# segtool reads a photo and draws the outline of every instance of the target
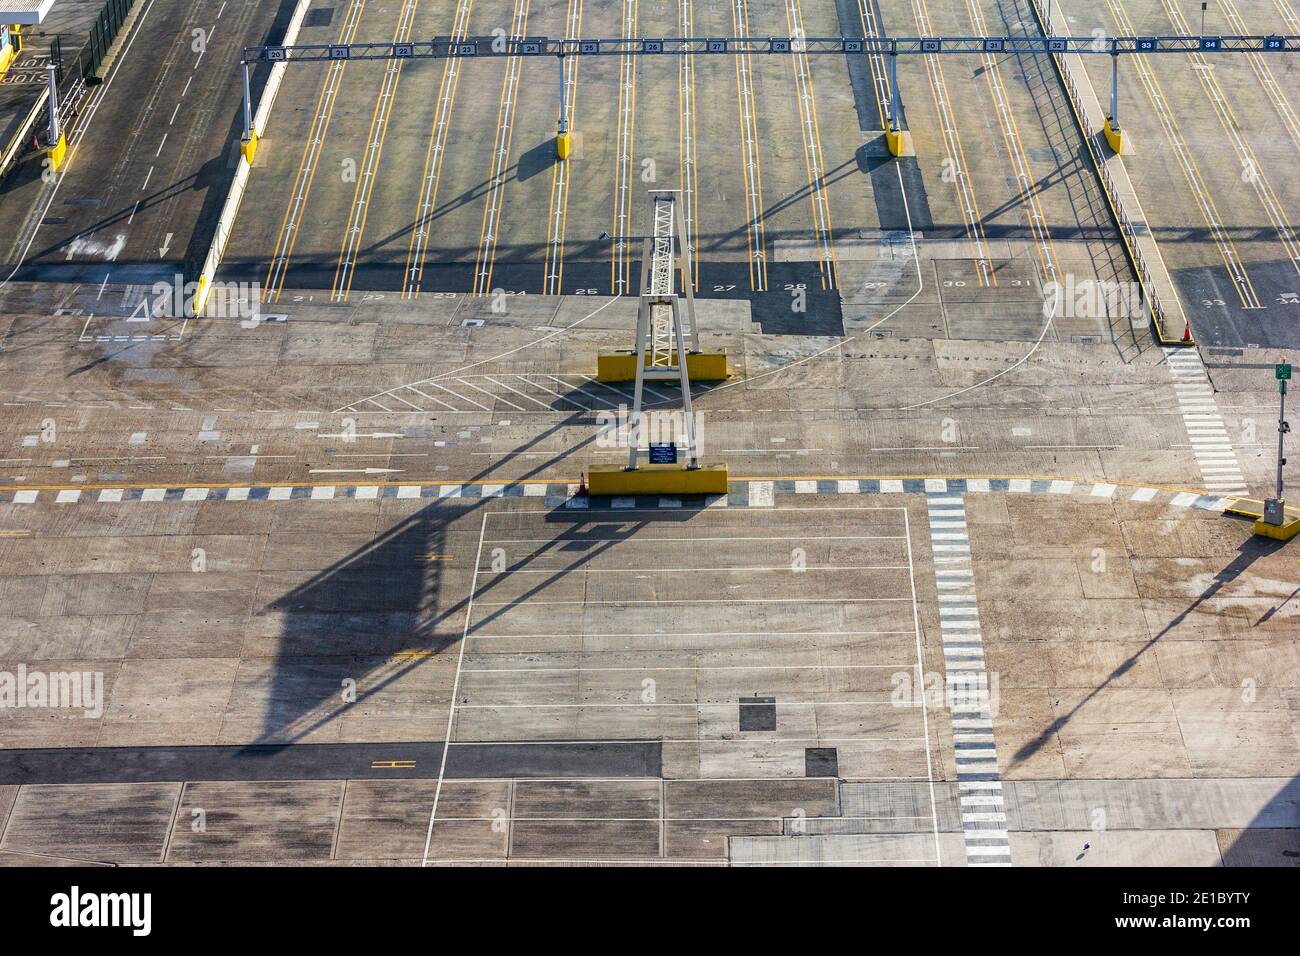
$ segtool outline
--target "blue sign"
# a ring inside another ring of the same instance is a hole
[[[677,464],[677,447],[675,443],[649,443],[649,463],[654,464]]]
[[[526,40],[521,42],[520,47],[520,51],[522,55],[539,55],[542,51],[541,42],[534,40]]]
[[[582,54],[599,54],[599,42],[591,40],[581,40],[579,43],[579,52]]]
[[[769,51],[775,53],[788,53],[791,49],[791,40],[783,38],[770,38],[769,43]]]
[[[706,46],[707,52],[714,53],[726,53],[728,45],[726,39],[712,38],[706,41]]]
[[[663,41],[656,39],[651,40],[647,39],[642,41],[642,52],[649,54],[657,54],[663,52]]]
[[[1158,41],[1155,37],[1149,38],[1138,38],[1136,44],[1137,50],[1141,52],[1151,52],[1156,50]]]
[[[1263,49],[1270,51],[1280,51],[1286,49],[1285,40],[1283,37],[1277,37],[1271,36],[1264,39],[1263,44]]]
[[[1004,49],[1004,40],[1001,38],[985,38],[983,45],[984,52],[1002,52]]]
[[[926,53],[939,53],[943,42],[939,39],[933,39],[923,38],[921,42],[922,51]]]
[[[1200,40],[1200,49],[1204,51],[1216,51],[1222,48],[1222,39],[1217,37],[1202,37]]]

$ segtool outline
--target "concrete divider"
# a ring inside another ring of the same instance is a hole
[[[589,494],[595,496],[633,496],[641,494],[689,495],[696,494],[726,494],[728,490],[728,471],[726,465],[711,465],[696,469],[687,469],[678,465],[641,465],[635,471],[609,466],[595,466],[587,474]]]
[[[244,193],[251,170],[251,150],[241,150],[241,154],[231,187],[216,226],[213,239],[199,276],[193,303],[193,312],[197,316],[203,313]],[[253,136],[255,141],[262,138],[287,64],[282,61],[273,65],[253,120]],[[294,45],[311,0],[299,0],[280,43],[285,46]]]
[[[13,136],[0,155],[0,177],[4,176],[28,139],[35,124],[45,108],[48,101],[49,92],[47,86],[38,96],[31,109],[17,128]]]
[[[1080,53],[1050,53],[1050,57],[1062,81],[1073,117],[1082,135],[1104,195],[1120,231],[1123,243],[1151,312],[1153,329],[1160,344],[1166,346],[1195,345],[1185,311],[1147,222],[1138,197],[1120,156],[1106,156],[1093,133],[1094,128],[1102,130],[1111,144],[1117,143],[1110,133],[1109,120],[1086,73]],[[1055,23],[1066,18],[1058,3],[1052,10],[1050,26],[1039,0],[1029,0],[1029,5],[1042,32],[1046,35],[1053,32]],[[1075,70],[1082,76],[1076,84]]]
[[[719,381],[729,378],[727,353],[723,351],[687,353],[687,372],[690,381]],[[634,381],[636,376],[636,352],[625,351],[598,354],[597,380],[603,382],[625,382]],[[674,365],[677,361],[678,352],[672,351],[670,361]],[[645,367],[650,368],[650,356],[646,355]]]

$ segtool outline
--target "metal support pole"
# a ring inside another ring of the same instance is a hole
[[[1049,36],[1053,35],[1054,33],[1052,18],[1052,0],[1047,0],[1046,21],[1046,31]]]
[[[698,470],[700,467],[698,446],[693,417],[693,408],[685,346],[681,325],[681,317],[679,309],[680,300],[675,298],[671,305],[673,312],[673,327],[678,360],[679,382],[683,400],[684,427],[686,432],[688,448],[687,470]]]
[[[54,148],[59,143],[62,133],[61,120],[59,114],[59,106],[56,73],[57,67],[52,63],[47,66],[47,76],[49,95],[49,145]]]
[[[700,351],[694,299],[692,254],[687,241],[685,229],[684,215],[680,203],[674,201],[674,225],[676,234],[678,253],[678,264],[683,287],[682,290],[686,305],[685,312],[690,329],[690,352],[696,353]],[[679,353],[679,361],[685,365],[685,353]]]
[[[1117,46],[1112,46],[1112,66],[1110,112],[1110,117],[1112,130],[1119,130],[1120,126],[1118,115],[1118,72],[1119,56]]]
[[[1284,499],[1283,466],[1285,461],[1284,454],[1284,436],[1288,430],[1285,415],[1286,381],[1280,383],[1280,405],[1278,429],[1278,445],[1277,468],[1275,488],[1275,498]]]
[[[1278,427],[1277,464],[1274,498],[1265,500],[1263,522],[1274,527],[1281,527],[1287,524],[1285,509],[1283,470],[1286,460],[1284,450],[1284,438],[1290,429],[1286,420],[1285,405],[1288,381],[1291,375],[1291,366],[1284,356],[1274,368],[1280,395]]]
[[[899,98],[897,76],[897,42],[891,39],[891,47],[889,58],[890,112],[890,118],[891,131],[896,133],[900,130],[899,117]]]
[[[558,131],[559,135],[564,135],[567,131],[567,104],[566,63],[564,54],[560,52],[557,56],[560,74],[559,99],[560,108]]]
[[[243,139],[246,143],[252,140],[252,112],[249,63],[245,59],[242,63],[243,113],[244,132]]]
[[[637,470],[642,420],[642,410],[647,342],[653,334],[651,308],[644,293],[648,288],[648,279],[652,253],[652,240],[648,238],[643,241],[642,254],[641,295],[636,335],[634,399],[627,436],[629,444],[627,470]]]

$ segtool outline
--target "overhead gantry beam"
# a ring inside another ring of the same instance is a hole
[[[463,57],[678,55],[771,54],[917,55],[1001,53],[1157,54],[1281,52],[1300,52],[1300,35],[1133,36],[1110,37],[956,36],[879,38],[750,36],[746,37],[637,37],[584,39],[535,37],[511,38],[490,35],[401,42],[245,46],[244,61],[296,62],[343,59],[372,60]]]

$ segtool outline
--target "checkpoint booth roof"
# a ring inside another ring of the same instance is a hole
[[[0,0],[0,74],[5,73],[21,49],[21,32],[23,27],[38,25],[42,23],[54,4],[55,0]]]
[[[0,0],[0,24],[28,26],[42,23],[54,4],[56,0]]]

